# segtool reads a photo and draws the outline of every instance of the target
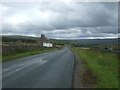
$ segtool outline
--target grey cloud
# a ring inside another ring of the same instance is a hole
[[[35,36],[39,36],[39,34],[43,33],[50,37],[55,38],[65,38],[65,37],[69,39],[69,38],[90,37],[100,37],[111,36],[111,37],[117,34],[117,24],[118,24],[117,20],[118,18],[117,3],[93,3],[89,2],[85,3],[80,2],[60,3],[54,3],[51,2],[47,3],[4,3],[3,6],[7,7],[7,11],[6,9],[3,14],[4,15],[3,28],[2,30],[4,35],[4,33],[23,34],[34,34]],[[28,17],[26,18],[28,19],[24,22],[21,21],[20,23],[16,24],[9,22],[9,21],[10,18],[14,18],[14,16],[18,16],[18,18],[22,16]]]

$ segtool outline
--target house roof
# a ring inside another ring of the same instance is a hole
[[[46,35],[41,34],[41,38],[40,36],[39,41],[43,43],[44,42],[49,42],[49,40],[44,36]]]

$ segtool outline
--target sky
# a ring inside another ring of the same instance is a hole
[[[116,2],[41,2],[37,3],[31,2],[32,3],[24,2],[19,2],[13,3],[15,2],[7,3],[9,2],[4,2],[0,8],[0,15],[3,15],[1,16],[0,20],[2,24],[2,35],[18,35],[29,36],[38,37],[42,34],[46,34],[44,35],[49,38],[60,39],[96,39],[113,38],[117,38],[118,36],[118,3]]]

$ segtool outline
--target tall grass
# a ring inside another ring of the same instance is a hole
[[[99,81],[99,82],[96,86],[96,88],[118,88],[118,58],[117,54],[108,52],[102,52],[89,49],[91,50],[88,50],[77,48],[72,49],[80,56],[83,61],[84,59],[86,63],[87,61],[87,67],[91,68],[92,69],[94,73],[97,77]]]

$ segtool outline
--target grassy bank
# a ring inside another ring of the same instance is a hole
[[[90,68],[96,76],[99,82],[98,83],[95,87],[98,88],[118,88],[118,58],[117,54],[108,52],[102,52],[89,49],[83,49],[77,48],[73,48],[74,52],[75,52],[79,55],[81,59],[85,61],[87,64],[86,63],[84,67],[87,69]]]
[[[56,48],[53,48],[46,50],[47,49],[43,50],[45,49],[41,50],[33,51],[29,51],[21,53],[18,53],[6,56],[2,56],[2,58],[1,62],[5,62],[11,60],[17,59],[23,57],[29,56],[42,53],[47,52],[54,51],[55,50],[59,50]]]

